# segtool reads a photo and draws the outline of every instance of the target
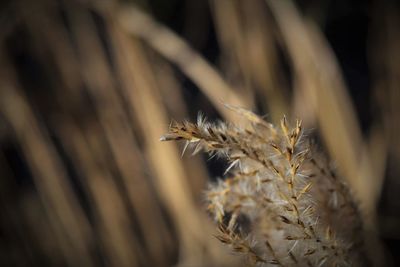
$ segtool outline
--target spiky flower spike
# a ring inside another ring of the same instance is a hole
[[[317,153],[303,132],[301,121],[297,121],[291,128],[285,117],[281,120],[280,127],[276,127],[265,121],[250,111],[234,107],[229,107],[246,118],[249,123],[245,128],[225,123],[214,124],[208,123],[200,115],[197,124],[187,122],[171,124],[169,131],[161,140],[186,140],[188,146],[193,146],[196,154],[201,148],[212,155],[223,155],[229,162],[226,178],[210,185],[207,194],[208,210],[213,216],[218,226],[217,238],[237,252],[245,256],[250,266],[366,266],[362,251],[362,227],[357,208],[346,186],[329,168],[321,153]]]

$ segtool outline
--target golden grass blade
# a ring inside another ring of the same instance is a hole
[[[152,18],[133,6],[126,6],[121,8],[120,23],[126,31],[136,36],[141,38],[145,41],[154,49],[169,60],[177,65],[199,88],[209,99],[216,109],[226,118],[233,121],[237,118],[231,113],[226,110],[221,106],[221,102],[249,108],[250,104],[245,102],[224,80],[216,70],[211,66],[196,52],[191,48],[179,37],[170,30],[154,21]]]
[[[37,7],[37,12],[27,13],[27,20],[36,42],[39,53],[49,53],[54,59],[56,64],[60,71],[60,83],[65,89],[58,89],[57,96],[63,112],[55,123],[59,135],[64,146],[78,147],[74,150],[67,149],[70,158],[74,159],[80,155],[85,154],[89,148],[86,144],[81,147],[70,144],[70,138],[77,136],[82,139],[104,138],[104,129],[111,146],[111,154],[105,143],[97,145],[98,153],[116,160],[126,191],[122,191],[115,187],[115,181],[98,181],[102,184],[110,183],[110,194],[95,198],[93,209],[99,209],[101,229],[99,233],[106,247],[105,252],[114,262],[116,267],[124,264],[139,265],[144,263],[160,266],[167,263],[166,256],[171,257],[173,249],[171,232],[163,221],[159,204],[154,196],[155,192],[143,175],[141,168],[143,163],[138,157],[139,153],[135,144],[131,127],[121,109],[123,105],[116,95],[116,89],[104,58],[104,53],[99,45],[100,41],[96,35],[90,18],[81,10],[75,13],[76,4],[69,5],[72,16],[66,17],[71,21],[73,34],[79,35],[78,48],[85,54],[83,65],[75,52],[65,29],[54,16],[54,7],[48,4],[42,3]],[[89,175],[97,173],[92,170],[91,158],[96,157],[95,153],[84,161],[74,161],[76,166],[84,173],[89,173],[87,179],[91,181],[85,188],[86,194],[99,196],[96,181]],[[92,131],[89,126],[96,125],[97,118],[81,97],[87,93],[93,96],[95,105],[104,128]],[[133,237],[128,226],[132,223],[127,216],[132,213],[132,207],[136,216],[138,231],[142,232],[144,236],[145,247],[140,248],[138,239]],[[126,223],[116,222],[103,216],[111,212]],[[117,203],[115,207],[107,210],[109,198],[114,199]],[[128,207],[122,206],[121,201],[125,194],[129,201]],[[87,125],[85,133],[80,133],[78,125]],[[115,167],[106,162],[103,167],[108,171]],[[100,176],[116,181],[116,176]],[[119,243],[124,244],[121,251],[118,251]],[[77,112],[81,112],[78,120],[74,117]],[[49,40],[47,46],[43,46],[43,40]],[[90,86],[81,87],[85,80]],[[53,21],[53,23],[46,23],[46,19]],[[99,77],[96,73],[103,73]],[[83,23],[80,25],[77,19]],[[107,106],[105,111],[103,104]],[[90,89],[88,93],[86,88]]]
[[[377,161],[377,168],[384,172],[386,166],[384,158],[387,156],[393,158],[393,162],[400,162],[400,141],[398,137],[400,133],[400,128],[398,124],[393,122],[400,121],[400,105],[399,107],[400,95],[399,81],[400,73],[400,57],[397,51],[400,44],[399,31],[400,18],[399,20],[400,11],[398,7],[392,3],[388,3],[376,1],[373,6],[374,14],[371,28],[370,49],[369,53],[372,72],[373,86],[372,98],[374,99],[374,103],[379,109],[380,113],[376,114],[377,119],[372,131],[370,139],[370,147],[371,155],[376,155]],[[375,186],[378,195],[382,187],[383,181],[378,181]],[[392,175],[389,175],[389,179],[397,179],[399,173],[395,171]],[[387,148],[386,155],[379,153],[383,145]],[[380,159],[383,162],[379,163]],[[383,133],[379,132],[380,129]]]
[[[116,29],[114,39],[118,65],[123,83],[124,94],[129,102],[132,110],[140,124],[141,129],[144,134],[144,153],[151,166],[151,170],[155,175],[156,186],[161,197],[174,219],[181,243],[180,265],[188,267],[192,264],[212,266],[228,266],[233,262],[225,257],[221,257],[221,248],[206,233],[212,234],[211,226],[199,211],[193,200],[183,167],[180,163],[180,156],[174,144],[160,145],[159,140],[169,122],[168,118],[158,92],[154,77],[149,64],[144,56],[144,51],[136,40],[129,40],[127,36]]]
[[[99,232],[99,236],[105,248],[105,253],[111,262],[111,266],[139,266],[145,262],[143,254],[137,240],[131,230],[127,211],[122,201],[121,196],[116,184],[115,179],[107,168],[107,159],[103,152],[104,148],[100,135],[101,129],[93,125],[83,132],[72,124],[67,124],[64,122],[58,129],[61,139],[64,143],[67,151],[72,157],[73,162],[77,169],[84,179],[85,188],[93,201],[93,205],[95,212],[96,222]]]
[[[156,55],[152,57],[149,56],[149,60],[153,63],[153,70],[157,84],[160,84],[159,89],[164,104],[168,114],[170,114],[170,118],[174,118],[174,120],[183,120],[189,116],[188,110],[189,106],[184,101],[182,93],[183,89],[176,78],[170,64],[163,59]],[[194,199],[202,199],[203,188],[206,186],[206,182],[208,179],[208,175],[204,161],[199,157],[182,157],[181,161],[182,161],[186,173],[192,173],[191,177],[188,181],[190,186],[190,191],[192,192]],[[182,153],[183,156],[185,150],[185,146],[183,146]]]
[[[143,181],[145,178],[142,173],[140,163],[142,163],[137,156],[138,150],[134,141],[134,136],[131,127],[126,127],[130,124],[128,118],[123,108],[123,104],[117,92],[115,82],[110,75],[111,71],[108,66],[104,53],[99,45],[100,41],[94,33],[94,26],[92,21],[88,17],[83,14],[77,17],[78,12],[70,13],[73,17],[74,26],[73,30],[77,34],[78,46],[83,55],[83,77],[94,100],[100,124],[104,130],[105,136],[110,146],[112,155],[114,159],[128,193],[128,197],[131,204],[136,210],[141,229],[145,230],[145,241],[153,257],[148,260],[155,260],[154,264],[160,266],[166,262],[166,256],[164,251],[167,250],[168,237],[166,235],[166,226],[162,223],[162,219],[159,207],[153,206],[152,213],[148,214],[142,202],[146,200],[149,209],[152,205],[158,205],[151,197],[151,192],[147,182]],[[140,193],[137,184],[141,185]],[[148,217],[152,214],[155,218]],[[129,246],[124,247],[129,251]],[[82,25],[88,26],[88,28],[82,27]],[[153,220],[158,217],[158,221]],[[158,237],[154,236],[158,233]],[[127,261],[128,266],[130,261]]]
[[[226,63],[228,70],[237,68],[243,77],[243,82],[248,88],[250,96],[254,98],[254,94],[258,92],[262,100],[257,99],[264,106],[268,106],[268,112],[271,116],[273,121],[277,123],[283,114],[288,114],[290,110],[289,101],[286,95],[285,85],[281,78],[280,68],[278,61],[275,39],[273,35],[273,25],[272,20],[268,14],[264,1],[255,0],[249,1],[214,0],[210,2],[212,9],[220,43]]]
[[[285,41],[286,47],[292,59],[296,74],[297,88],[303,92],[304,97],[316,113],[323,137],[329,149],[352,188],[362,203],[362,208],[369,213],[374,211],[377,199],[372,193],[372,180],[382,178],[374,177],[375,173],[371,168],[369,156],[364,154],[360,162],[359,155],[364,152],[364,143],[351,101],[348,95],[341,75],[335,59],[317,28],[309,21],[302,19],[291,1],[267,1],[277,21]]]
[[[57,240],[64,254],[66,262],[72,265],[77,265],[92,266],[92,262],[89,251],[92,238],[92,233],[86,218],[77,201],[60,160],[52,145],[46,132],[41,126],[22,93],[18,91],[18,86],[15,81],[11,66],[6,63],[3,53],[0,60],[2,72],[1,73],[0,96],[0,108],[3,113],[15,132],[17,139],[21,145],[30,167],[43,204],[48,214],[50,223],[56,235]]]

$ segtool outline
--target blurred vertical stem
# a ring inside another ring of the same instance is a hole
[[[220,0],[212,0],[210,3],[213,9],[214,18],[217,32],[217,36],[221,47],[222,55],[228,62],[228,70],[237,68],[243,78],[246,89],[251,91],[251,95],[261,99],[253,99],[267,107],[267,110],[273,122],[278,123],[281,117],[285,114],[289,114],[290,109],[289,104],[289,99],[285,93],[285,85],[280,75],[280,71],[275,40],[272,32],[273,26],[271,19],[266,9],[266,5],[262,0],[244,1]]]
[[[72,266],[92,266],[92,260],[90,254],[90,244],[92,241],[92,233],[86,217],[77,200],[67,176],[66,172],[55,150],[45,129],[37,118],[18,85],[13,71],[13,67],[7,61],[2,51],[0,58],[1,77],[0,82],[0,109],[11,126],[22,148],[31,170],[33,174],[34,181],[48,216],[50,224],[54,231],[57,241],[61,248],[64,254],[66,262]]]
[[[140,44],[137,40],[130,38],[115,28],[113,39],[118,67],[123,85],[123,93],[137,119],[144,134],[144,154],[150,164],[150,168],[156,179],[155,184],[167,208],[174,219],[180,238],[180,265],[185,266],[196,264],[214,266],[227,266],[232,265],[232,259],[222,257],[221,247],[212,241],[212,227],[195,204],[186,178],[187,176],[180,161],[179,154],[176,146],[172,144],[160,145],[159,140],[169,122],[164,105],[158,91],[156,81],[150,65]]]
[[[237,94],[224,80],[214,67],[204,60],[204,58],[195,51],[183,40],[169,29],[157,23],[148,15],[133,6],[126,6],[120,9],[120,22],[123,28],[129,33],[141,38],[154,49],[163,56],[178,66],[182,72],[188,76],[199,88],[226,120],[234,121],[240,118],[223,107],[220,102],[243,107],[250,108],[251,104]]]
[[[374,181],[382,178],[373,176],[376,175],[371,168],[369,155],[366,151],[361,132],[353,107],[342,77],[333,54],[322,35],[311,21],[303,20],[291,0],[284,0],[280,1],[266,0],[270,7],[278,23],[295,70],[295,77],[299,90],[303,91],[307,103],[311,103],[321,129],[323,137],[331,154],[337,162],[340,170],[347,180],[359,199],[362,203],[362,209],[368,213],[374,213],[377,199],[373,189]]]
[[[375,187],[380,185],[384,174],[373,168],[368,148],[362,137],[361,131],[349,96],[334,56],[323,36],[312,22],[302,18],[292,1],[288,0],[266,0],[278,24],[294,67],[295,73],[296,88],[302,91],[306,104],[310,103],[318,121],[322,136],[331,155],[338,165],[339,170],[350,186],[356,197],[360,202],[360,206],[364,219],[364,223],[367,233],[367,240],[366,244],[374,255],[373,259],[376,265],[383,262],[383,253],[376,233],[376,207],[379,194]]]

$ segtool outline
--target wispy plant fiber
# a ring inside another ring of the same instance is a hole
[[[279,127],[272,125],[250,111],[232,106],[226,106],[245,117],[249,123],[241,127],[227,123],[208,123],[203,116],[199,116],[197,123],[184,122],[180,123],[176,122],[172,123],[168,133],[161,137],[162,141],[175,140],[185,140],[195,153],[203,149],[212,156],[222,156],[229,161],[226,178],[210,185],[206,194],[207,210],[213,217],[218,226],[217,238],[237,252],[244,255],[251,266],[364,266],[362,238],[362,226],[357,207],[347,187],[329,166],[329,161],[312,145],[312,141],[305,134],[299,119],[292,126],[284,116]]]

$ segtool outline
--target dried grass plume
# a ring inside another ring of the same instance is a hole
[[[227,105],[231,109],[244,117],[248,123],[243,126],[220,122],[215,124],[207,122],[203,116],[199,115],[197,123],[183,122],[174,122],[170,125],[169,132],[161,137],[161,141],[178,140],[186,140],[185,149],[192,146],[194,155],[202,149],[212,156],[221,156],[227,159],[229,166],[226,170],[224,179],[210,185],[206,193],[207,209],[216,222],[218,231],[217,238],[242,256],[247,266],[366,266],[367,262],[364,257],[362,224],[357,207],[348,188],[332,169],[326,157],[314,147],[310,139],[305,135],[300,119],[291,124],[284,116],[279,126],[274,126],[248,110]]]

